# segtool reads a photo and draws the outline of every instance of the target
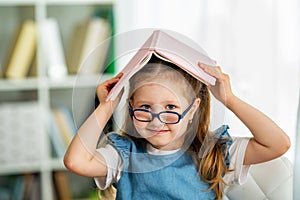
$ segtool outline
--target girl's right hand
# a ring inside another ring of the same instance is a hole
[[[104,158],[96,149],[99,137],[119,102],[122,95],[122,91],[114,101],[105,101],[108,94],[116,83],[117,83],[123,74],[121,73],[116,76],[102,83],[97,87],[96,92],[98,98],[101,103],[79,128],[77,133],[68,147],[67,151],[64,158],[64,163],[67,168],[72,171],[82,176],[94,177],[107,176],[107,166]]]
[[[96,93],[100,103],[100,105],[111,104],[113,105],[113,110],[117,106],[122,96],[123,92],[123,89],[118,96],[114,101],[110,101],[106,102],[106,100],[107,96],[110,91],[114,86],[120,79],[123,75],[123,73],[119,73],[119,74],[112,78],[104,82],[97,86]]]

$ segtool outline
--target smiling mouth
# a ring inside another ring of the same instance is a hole
[[[169,132],[169,130],[156,130],[148,129],[148,131],[152,133],[154,135],[159,135],[164,134]]]

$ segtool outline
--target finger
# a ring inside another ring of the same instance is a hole
[[[123,72],[121,72],[114,77],[106,81],[108,83],[112,83],[112,84],[120,80],[120,79],[123,75]]]
[[[113,84],[119,81],[122,75],[123,74],[118,74],[117,76],[110,79],[106,81],[104,81],[108,84]]]
[[[199,62],[198,65],[199,67],[209,74],[213,76],[218,79],[222,77],[222,71],[220,67],[218,66],[212,66],[204,64]]]
[[[202,68],[212,67],[216,67],[214,66],[209,65],[199,62],[198,62],[198,66]]]
[[[121,78],[123,76],[123,72],[118,73],[115,77],[116,78]]]

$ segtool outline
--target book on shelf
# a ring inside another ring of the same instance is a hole
[[[38,200],[41,198],[40,187],[40,180],[38,174],[27,173],[26,174],[14,175],[1,176],[0,179],[0,199],[12,199],[16,200],[20,199],[21,200],[23,199]]]
[[[112,8],[106,7],[100,7],[95,10],[93,14],[94,17],[98,17],[106,19],[109,23],[111,27],[111,35],[114,36],[116,32],[115,29],[116,29],[115,25],[114,12]],[[105,66],[106,68],[104,71],[104,73],[113,74],[115,73],[115,67],[116,63],[115,58],[115,37],[112,37],[111,36],[110,41],[107,58],[105,62]]]
[[[42,54],[46,64],[48,76],[52,79],[61,79],[67,75],[67,67],[65,59],[64,51],[63,49],[59,26],[57,20],[53,18],[48,18],[41,21],[40,26],[41,36],[41,40]]]
[[[56,121],[53,113],[51,112],[50,116],[49,117],[50,121],[50,125],[49,134],[53,148],[56,157],[61,158],[63,157],[66,151],[66,146],[61,134],[60,130]]]
[[[124,74],[109,93],[107,97],[106,101],[115,99],[122,89],[133,75],[146,65],[153,55],[165,61],[172,63],[176,65],[203,83],[208,84],[215,85],[216,78],[207,73],[198,66],[198,62],[213,66],[216,65],[216,62],[206,55],[206,53],[198,51],[190,46],[180,41],[166,32],[159,30],[155,30],[142,46],[123,69],[120,71]]]
[[[17,37],[12,48],[8,58],[7,65],[5,70],[5,74],[4,74],[6,78],[15,79],[21,79],[26,77],[30,70],[30,68],[34,59],[34,55],[36,50],[37,40],[37,33],[36,22],[32,20],[26,20],[21,24],[21,28],[18,32]]]
[[[74,28],[73,29],[73,34],[72,32],[69,48],[67,54],[67,60],[68,72],[71,74],[77,74],[79,66],[80,66],[81,51],[83,47],[84,42],[84,38],[86,34],[87,31],[88,21],[83,21],[81,22],[76,24]]]
[[[68,178],[66,172],[62,171],[54,171],[53,173],[53,177],[55,189],[56,198],[60,200],[70,200],[71,198],[71,191],[70,191]]]
[[[76,129],[74,121],[71,113],[67,107],[63,105],[57,105],[51,110],[50,123],[50,136],[56,155],[60,158],[64,156],[66,149],[70,143],[76,132]]]
[[[98,74],[102,72],[107,56],[110,43],[108,39],[111,35],[111,27],[107,20],[103,18],[99,18],[93,17],[87,21],[83,21],[75,27],[70,47],[68,58],[68,71],[73,74],[89,75]]]
[[[34,57],[28,73],[28,77],[37,77],[38,73],[37,58],[37,51],[35,51]]]

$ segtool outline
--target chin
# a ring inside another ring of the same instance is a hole
[[[154,147],[158,149],[169,149],[169,148],[173,149],[172,140],[173,142],[174,138],[164,138],[153,136],[156,138],[149,138],[147,139],[150,144]]]

